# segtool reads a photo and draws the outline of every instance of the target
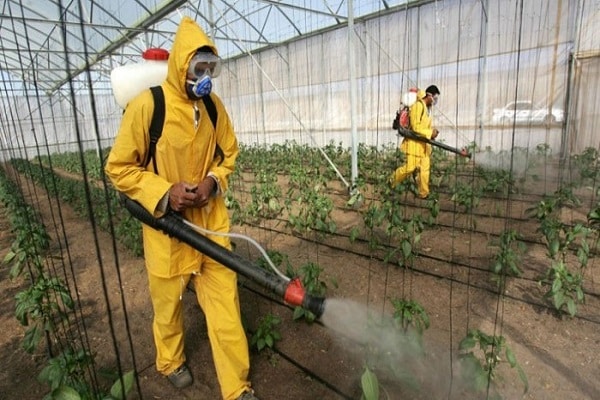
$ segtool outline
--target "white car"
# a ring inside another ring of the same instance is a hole
[[[504,108],[498,108],[493,110],[492,121],[493,123],[502,124],[514,123],[521,124],[526,124],[531,123],[535,124],[548,123],[561,123],[564,119],[564,110],[556,108],[540,107],[535,106],[531,101],[516,101],[508,103]]]

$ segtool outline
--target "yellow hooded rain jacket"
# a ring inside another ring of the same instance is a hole
[[[157,144],[155,157],[158,170],[156,175],[151,162],[147,167],[143,166],[149,147],[149,128],[154,109],[153,99],[150,90],[146,90],[129,103],[124,113],[120,129],[104,169],[117,190],[140,203],[151,214],[158,216],[157,205],[173,184],[179,182],[200,183],[210,171],[218,180],[219,194],[227,190],[229,174],[233,172],[235,160],[238,154],[238,144],[228,115],[220,99],[214,94],[210,95],[217,109],[218,121],[215,131],[202,100],[195,101],[200,114],[199,125],[194,129],[195,114],[194,101],[189,99],[185,90],[187,67],[194,54],[200,47],[210,46],[217,55],[217,50],[213,43],[192,19],[184,17],[176,34],[168,63],[168,75],[162,86],[165,97],[165,118],[162,134]],[[148,272],[162,279],[197,272],[203,255],[191,247],[143,224],[143,233],[145,258]],[[212,231],[229,232],[229,220],[223,197],[217,195],[212,197],[208,205],[201,209],[187,209],[183,216],[189,221]],[[211,239],[231,249],[229,238],[214,235]],[[218,143],[224,154],[224,160],[220,163],[213,158]]]
[[[417,134],[426,137],[427,139],[431,139],[433,131],[432,126],[432,120],[422,99],[423,99],[425,95],[424,91],[419,90],[417,97],[419,98],[410,108],[410,112],[409,116],[411,125],[411,130]],[[431,145],[423,142],[408,138],[403,138],[400,149],[409,156],[425,157],[431,155]]]

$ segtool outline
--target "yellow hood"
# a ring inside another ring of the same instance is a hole
[[[187,70],[192,57],[199,48],[206,46],[210,47],[214,54],[218,56],[218,50],[212,41],[194,20],[188,17],[183,17],[177,30],[171,52],[168,61],[167,85],[182,96],[187,97],[185,89],[185,85]]]

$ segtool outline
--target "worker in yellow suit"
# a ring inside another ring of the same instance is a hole
[[[149,212],[157,217],[170,209],[180,213],[188,221],[212,232],[227,233],[231,227],[223,196],[228,187],[228,176],[232,173],[239,150],[231,121],[220,98],[212,92],[212,80],[219,73],[220,61],[216,47],[201,28],[190,18],[184,16],[177,30],[168,62],[167,78],[161,85],[165,98],[165,116],[162,134],[157,143],[153,163],[144,163],[149,150],[149,128],[155,106],[150,90],[145,90],[131,101],[126,107],[120,128],[106,163],[105,171],[117,190],[138,202]],[[143,229],[144,253],[154,314],[152,327],[156,349],[156,368],[177,388],[189,387],[194,381],[186,363],[182,299],[189,281],[193,282],[197,300],[205,315],[214,364],[223,400],[257,400],[248,381],[249,365],[249,352],[247,339],[241,320],[236,273],[182,242],[144,224]],[[211,96],[217,112],[217,124],[214,128],[203,100],[202,96]],[[231,250],[230,238],[220,235],[207,235],[210,239]]]
[[[396,170],[390,179],[390,183],[393,188],[403,181],[417,170],[419,171],[418,178],[418,197],[424,199],[428,198],[429,194],[430,162],[432,150],[431,145],[421,141],[405,137],[402,142],[400,148],[402,152],[406,155],[406,162]],[[432,120],[430,116],[430,109],[436,103],[440,93],[439,89],[434,85],[430,85],[425,92],[419,90],[417,94],[417,100],[409,109],[410,129],[415,133],[428,139],[435,140],[439,133],[437,129],[432,127]]]

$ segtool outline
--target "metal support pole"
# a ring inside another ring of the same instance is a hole
[[[352,140],[351,159],[351,181],[350,192],[352,196],[356,191],[356,182],[358,175],[358,163],[357,159],[358,155],[358,137],[356,123],[356,118],[357,110],[356,103],[357,89],[355,64],[354,27],[353,4],[353,0],[348,0],[348,59],[349,67],[351,116],[350,114]]]

